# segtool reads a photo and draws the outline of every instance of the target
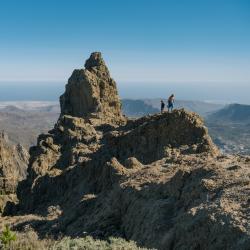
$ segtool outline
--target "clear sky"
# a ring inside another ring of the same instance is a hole
[[[47,80],[66,81],[73,69],[82,67],[90,52],[95,51],[101,51],[115,79],[122,82],[230,82],[234,84],[238,82],[250,82],[250,0],[244,0],[122,0],[35,0],[2,0],[0,4],[0,81],[13,80],[18,81],[35,80],[42,81]]]

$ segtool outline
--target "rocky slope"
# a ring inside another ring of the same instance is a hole
[[[5,209],[5,215],[12,216],[3,219],[14,224],[20,230],[29,224],[39,232],[41,237],[49,234],[55,236],[63,234],[73,237],[85,235],[101,238],[116,236],[134,240],[143,246],[161,249],[247,249],[250,242],[250,219],[249,202],[250,178],[250,158],[246,157],[221,155],[209,136],[201,118],[197,115],[183,110],[143,117],[136,120],[128,120],[122,116],[115,83],[111,79],[100,53],[93,53],[86,63],[84,69],[74,71],[61,98],[61,115],[54,128],[46,134],[40,135],[36,146],[30,149],[30,158],[28,170],[28,178],[19,184],[17,192],[19,204],[9,203]]]
[[[4,132],[0,132],[0,193],[0,209],[2,210],[6,202],[6,201],[15,199],[15,194],[17,185],[19,181],[23,180],[26,176],[26,172],[28,163],[29,155],[27,151],[19,144],[13,145],[9,142],[7,134]]]
[[[1,102],[0,105],[0,128],[5,131],[8,135],[9,141],[15,144],[19,143],[23,146],[28,150],[31,145],[35,145],[37,140],[37,136],[41,133],[46,132],[53,127],[55,123],[58,118],[60,113],[58,103],[57,105],[35,102],[9,102],[7,106],[4,106],[5,103]]]

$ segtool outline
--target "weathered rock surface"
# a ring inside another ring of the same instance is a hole
[[[27,151],[19,144],[13,145],[9,142],[7,134],[4,132],[0,132],[0,193],[1,191],[0,198],[0,208],[2,209],[7,200],[14,199],[16,189],[18,182],[22,180],[26,177],[26,173],[28,164],[29,155]]]
[[[74,70],[74,71],[68,81],[65,93],[60,97],[61,111],[62,115],[69,115],[77,117],[88,118],[94,121],[96,117],[100,123],[122,124],[125,120],[121,112],[121,103],[119,99],[115,81],[111,77],[100,52],[93,52],[85,64],[85,69]]]
[[[95,80],[102,76],[101,72],[108,72],[100,54],[93,53],[86,63],[82,75],[67,84],[65,95],[61,98],[62,113],[53,130],[39,136],[37,145],[29,150],[31,155],[28,170],[28,178],[19,184],[17,192],[19,205],[9,204],[5,210],[5,215],[16,215],[11,220],[17,219],[16,228],[21,229],[28,224],[35,228],[41,235],[69,235],[73,237],[87,234],[102,238],[112,235],[134,240],[144,246],[163,249],[248,249],[250,241],[250,218],[249,201],[250,179],[250,157],[221,155],[211,140],[201,118],[197,115],[183,110],[149,116],[134,120],[125,120],[120,113],[120,106],[109,106],[108,87],[102,99]],[[93,109],[97,104],[92,100],[100,100],[104,108],[99,114]],[[37,214],[39,218],[25,219],[24,214]],[[112,85],[111,95],[117,98],[115,85]]]

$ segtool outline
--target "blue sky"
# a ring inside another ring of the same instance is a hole
[[[87,1],[83,0],[42,0],[38,1],[18,0],[0,1],[0,81],[12,80],[19,81],[66,81],[73,69],[83,67],[84,62],[92,51],[101,51],[111,71],[113,77],[120,82],[188,82],[229,82],[234,85],[240,82],[250,82],[250,0],[177,0],[173,1],[163,0],[126,0],[122,1],[106,0]]]

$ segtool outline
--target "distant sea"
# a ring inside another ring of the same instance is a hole
[[[65,84],[66,83],[58,82],[0,82],[0,101],[54,101],[58,100],[60,95],[64,92]]]
[[[185,100],[195,100],[206,101],[214,103],[235,103],[250,104],[250,83],[179,83],[169,82],[163,83],[123,82],[118,83],[119,95],[123,98],[139,99],[146,98],[165,98],[173,93],[176,95],[176,99]],[[0,101],[58,101],[60,96],[64,91],[66,82],[0,82]]]

